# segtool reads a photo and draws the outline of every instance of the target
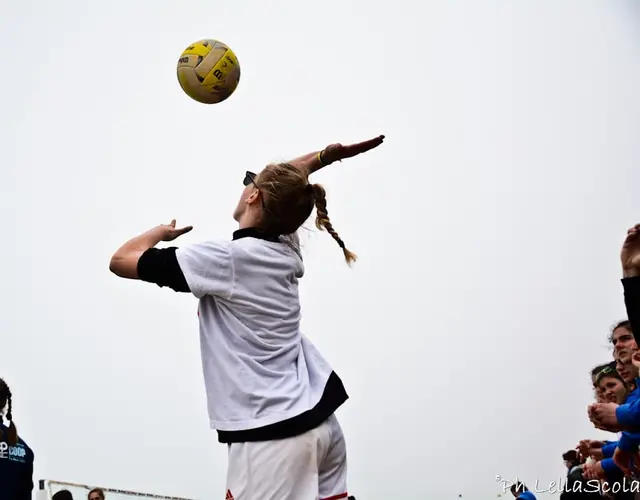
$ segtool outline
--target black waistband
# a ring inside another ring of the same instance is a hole
[[[302,434],[319,426],[327,419],[349,398],[340,377],[333,371],[328,380],[320,401],[311,409],[299,415],[286,420],[258,428],[238,431],[224,431],[218,430],[218,441],[222,443],[234,443],[279,440],[296,436]]]

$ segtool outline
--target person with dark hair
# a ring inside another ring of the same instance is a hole
[[[613,402],[619,404],[623,404],[627,399],[630,391],[626,382],[616,369],[616,363],[612,362],[609,366],[606,367],[597,374],[596,381],[596,385],[603,397],[604,401]]]
[[[629,353],[638,350],[638,345],[635,338],[630,321],[628,320],[622,320],[615,324],[612,329],[609,339],[614,349],[614,353],[621,351],[625,351]]]
[[[635,391],[638,386],[636,382],[638,375],[638,368],[634,366],[632,360],[633,352],[622,350],[614,353],[614,357],[615,369],[625,383],[630,392]],[[606,402],[605,400],[600,402]]]
[[[52,500],[73,500],[73,496],[69,490],[63,489],[64,490],[59,490],[59,491],[52,495]]]
[[[562,456],[564,462],[567,469],[570,474],[573,469],[580,466],[580,462],[577,450],[573,449],[565,452]]]
[[[596,379],[599,373],[606,368],[611,365],[611,362],[595,366],[591,371],[591,379],[594,390],[594,395],[597,402],[603,402],[604,400],[602,391],[599,390],[596,383]],[[615,362],[614,367],[615,369]]]
[[[596,500],[601,497],[600,493],[593,488],[593,485],[589,484],[583,476],[583,464],[580,458],[580,455],[576,449],[566,451],[562,456],[567,470],[567,476],[566,483],[560,496],[560,500],[587,500],[589,499]]]
[[[4,380],[0,378],[0,500],[30,500],[33,488],[33,467],[34,453],[18,434],[13,418],[12,393]],[[10,424],[6,426],[3,421],[2,414]]]
[[[615,368],[605,367],[596,377],[598,387],[602,392],[604,401],[610,402],[616,405],[628,404],[632,403],[640,398],[640,385],[635,378],[638,372],[637,362],[633,361],[627,365],[620,362],[619,356],[623,355],[623,351],[618,351],[613,353],[617,360]],[[625,449],[630,438],[628,433],[622,432],[620,441],[608,442],[602,445],[597,456],[598,461],[584,468],[584,476],[590,479],[605,479],[612,483],[621,481],[623,475],[626,470],[626,466],[620,466],[619,462],[626,461],[628,466],[629,456],[623,459],[620,448],[621,441]],[[584,454],[583,445],[584,441],[578,446]],[[637,358],[640,352],[636,351],[633,356]],[[620,493],[616,498],[623,498]],[[614,431],[617,429],[608,429]],[[600,443],[596,441],[592,443]]]
[[[197,297],[202,361],[211,427],[217,430],[218,440],[228,446],[227,496],[251,500],[270,498],[306,500],[347,498],[347,453],[344,435],[334,412],[349,399],[343,383],[316,347],[301,331],[299,280],[304,276],[304,265],[295,234],[315,210],[316,228],[325,230],[334,240],[348,265],[356,259],[334,227],[329,217],[325,187],[310,180],[312,174],[329,165],[371,150],[383,144],[384,135],[352,145],[334,144],[286,163],[270,164],[257,173],[245,171],[242,190],[233,214],[238,226],[231,240],[215,240],[181,247],[155,248],[159,243],[172,241],[191,230],[191,226],[177,228],[175,222],[158,226],[126,242],[112,256],[109,267],[118,277],[140,280]]]

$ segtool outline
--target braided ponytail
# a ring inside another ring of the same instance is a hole
[[[317,212],[315,224],[317,228],[321,230],[324,229],[334,238],[343,251],[345,259],[348,265],[351,265],[357,259],[356,255],[347,249],[343,241],[333,227],[328,214],[326,206],[326,191],[320,184],[312,184],[311,187],[315,202],[316,212]]]
[[[6,405],[7,409],[5,416],[9,422],[9,426],[8,430],[7,443],[12,446],[16,446],[18,439],[17,430],[13,421],[12,410],[12,395],[8,386],[4,380],[0,378],[0,410],[2,410]],[[1,430],[0,433],[0,438],[1,437]]]

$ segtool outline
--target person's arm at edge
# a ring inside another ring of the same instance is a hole
[[[630,326],[636,342],[640,345],[640,263],[638,258],[640,254],[639,242],[640,224],[638,224],[628,230],[620,252],[620,258],[623,274],[622,282],[624,290],[624,295],[625,305]]]
[[[639,276],[635,270],[624,269],[623,274],[622,283],[624,291],[624,298],[627,315],[630,324],[631,330],[637,343],[640,345],[640,274]]]

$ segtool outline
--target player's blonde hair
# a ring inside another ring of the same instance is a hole
[[[333,227],[328,215],[325,189],[319,184],[309,184],[308,173],[302,169],[287,163],[270,164],[262,170],[254,181],[260,192],[263,200],[264,214],[258,228],[264,231],[284,235],[288,235],[296,232],[310,216],[314,206],[317,214],[315,224],[318,229],[327,231],[336,241],[343,251],[346,262],[350,264],[356,260],[356,255],[347,249],[343,241]]]

